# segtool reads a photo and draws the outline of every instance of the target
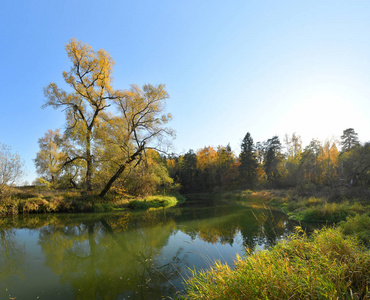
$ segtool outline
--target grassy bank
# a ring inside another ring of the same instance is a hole
[[[245,257],[236,259],[235,269],[231,269],[228,265],[217,263],[208,271],[193,272],[192,277],[186,282],[186,292],[182,299],[366,299],[370,298],[370,230],[370,205],[368,197],[356,197],[338,196],[338,191],[328,192],[321,194],[301,194],[295,190],[268,190],[262,191],[241,190],[225,192],[214,196],[220,201],[246,206],[276,206],[288,214],[290,218],[298,221],[331,224],[337,223],[336,228],[326,228],[315,232],[309,237],[300,229],[293,235],[267,251],[251,252]]]
[[[40,189],[33,187],[25,188],[13,188],[7,195],[0,198],[0,216],[9,215],[36,213],[69,212],[99,212],[119,210],[140,209],[144,209],[175,206],[179,202],[184,201],[184,197],[179,194],[167,195],[162,195],[148,196],[140,198],[127,195],[110,195],[102,199],[93,193],[88,194],[77,190],[71,190],[65,191]]]
[[[333,196],[334,190],[331,194],[327,192],[323,195],[309,196],[300,194],[295,190],[270,190],[260,191],[243,190],[237,191],[226,192],[216,196],[224,201],[233,202],[242,205],[253,203],[257,203],[260,205],[272,205],[278,207],[286,213],[290,219],[303,222],[324,223],[337,223],[345,220],[349,217],[353,217],[358,214],[370,214],[370,199],[365,196],[361,198],[353,197]]]
[[[217,263],[208,271],[193,272],[193,277],[186,282],[186,293],[182,298],[187,299],[365,299],[370,297],[369,285],[370,281],[370,252],[354,237],[345,236],[340,228],[328,228],[314,233],[309,239],[300,229],[288,239],[280,242],[274,247],[268,251],[259,251],[244,258],[238,257],[236,261],[236,266],[233,271],[229,266]]]

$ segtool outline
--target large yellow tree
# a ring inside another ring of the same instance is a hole
[[[107,182],[99,196],[104,196],[109,190],[112,185],[130,164],[134,162],[139,163],[146,149],[160,149],[165,136],[172,135],[172,131],[164,126],[171,118],[171,114],[164,114],[165,100],[168,96],[164,85],[154,86],[146,83],[142,88],[133,84],[130,90],[114,90],[112,86],[112,74],[114,62],[110,55],[103,50],[94,51],[90,46],[73,39],[66,45],[67,53],[73,65],[69,72],[63,72],[64,81],[71,87],[71,92],[66,92],[52,82],[43,90],[47,100],[43,107],[51,106],[55,109],[61,108],[66,114],[66,135],[73,144],[73,151],[68,151],[69,155],[63,166],[74,163],[78,160],[83,161],[86,167],[86,189],[91,191],[94,172],[106,173]],[[112,109],[108,113],[107,108],[112,105]]]
[[[47,100],[43,107],[51,106],[55,109],[63,109],[66,115],[67,131],[67,135],[79,145],[80,149],[74,153],[73,157],[69,157],[66,163],[70,163],[76,160],[84,160],[86,164],[86,189],[91,190],[93,185],[91,185],[94,168],[94,163],[93,165],[96,130],[102,120],[102,115],[109,105],[108,101],[115,99],[119,96],[119,91],[114,91],[112,87],[112,73],[114,62],[110,55],[103,50],[94,51],[90,46],[74,39],[72,39],[65,47],[67,54],[73,64],[69,72],[63,72],[63,76],[66,83],[72,88],[72,92],[67,92],[59,88],[56,84],[52,82],[43,90]]]

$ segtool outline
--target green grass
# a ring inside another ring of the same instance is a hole
[[[143,209],[167,207],[175,206],[179,201],[184,201],[183,197],[179,195],[175,196],[167,196],[157,195],[155,196],[148,196],[140,199],[136,199],[129,202],[128,204],[128,208],[133,209]]]
[[[86,193],[82,191],[72,190],[68,191],[32,188],[15,188],[5,197],[0,197],[0,216],[7,215],[38,213],[67,212],[101,212],[134,209],[144,209],[175,206],[178,203],[184,201],[184,197],[179,194],[167,195],[149,196],[141,198],[137,198],[127,195],[118,195],[112,194],[108,195],[102,199],[93,193]]]
[[[238,257],[234,271],[227,265],[217,263],[208,271],[193,272],[193,277],[186,282],[186,292],[183,299],[364,299],[370,296],[369,286],[370,278],[370,252],[366,249],[353,237],[347,237],[338,229],[328,228],[314,233],[309,239],[300,229],[288,239],[280,242],[270,250],[251,253],[246,257]]]
[[[369,208],[358,203],[351,203],[347,201],[340,203],[329,203],[322,200],[322,203],[309,206],[305,206],[302,210],[289,214],[299,221],[308,222],[317,222],[337,223],[346,220],[347,217],[351,217],[358,213],[365,213]]]
[[[312,197],[292,197],[288,195],[284,197],[277,197],[268,202],[271,204],[279,207],[288,215],[290,219],[303,222],[322,223],[337,223],[345,220],[349,217],[353,217],[357,214],[369,213],[370,209],[370,205],[363,201],[359,201],[356,199],[334,202],[334,201],[329,202],[326,198]]]
[[[352,217],[358,214],[370,213],[370,207],[369,202],[364,199],[343,199],[343,197],[336,198],[334,197],[327,197],[301,196],[297,194],[295,190],[286,191],[282,190],[252,191],[250,190],[238,191],[228,191],[217,196],[227,202],[232,202],[243,205],[260,203],[262,205],[268,204],[278,207],[288,215],[290,219],[308,223],[337,223],[345,220],[349,217]]]
[[[339,225],[342,230],[344,234],[356,236],[366,247],[370,247],[370,215],[368,214],[363,214],[361,215],[357,215],[353,217],[348,217],[346,221],[345,222],[341,222]]]

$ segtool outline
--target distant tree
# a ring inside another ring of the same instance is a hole
[[[199,172],[199,178],[202,185],[202,190],[206,191],[211,190],[217,185],[217,151],[213,147],[210,146],[199,149],[196,154],[197,158],[197,163],[196,167]]]
[[[264,160],[265,152],[264,144],[260,142],[257,142],[255,147],[255,151],[256,157],[258,164],[262,165]]]
[[[283,155],[281,152],[282,146],[278,136],[274,136],[265,143],[265,148],[264,169],[267,176],[267,180],[271,183],[275,185],[279,184],[282,174],[282,169]]]
[[[354,147],[358,145],[359,145],[358,135],[354,130],[353,128],[349,128],[343,131],[343,135],[341,137],[342,153],[345,152],[349,151]]]
[[[319,155],[322,150],[322,146],[320,142],[318,140],[312,139],[309,145],[305,147],[303,152],[301,156],[299,170],[300,168],[301,177],[308,181],[312,182],[313,183],[317,182],[317,179],[319,174],[319,170],[318,166],[319,164],[318,159]]]
[[[295,133],[294,132],[290,138],[287,134],[284,139],[286,151],[286,157],[287,161],[291,163],[296,165],[298,164],[301,157],[302,149],[302,141],[300,136]]]
[[[322,146],[319,152],[317,159],[318,168],[317,177],[317,182],[328,185],[333,185],[338,179],[338,171],[339,163],[338,159],[339,155],[339,152],[336,145],[336,142],[330,142],[328,139]]]
[[[284,141],[286,150],[285,161],[285,170],[284,179],[285,185],[290,186],[295,186],[298,181],[298,177],[299,163],[301,158],[302,152],[302,144],[301,137],[294,132],[291,137],[285,135]]]
[[[258,164],[255,151],[253,140],[249,132],[245,136],[242,142],[241,147],[241,152],[239,156],[239,163],[240,161],[239,170],[239,178],[241,182],[251,187],[254,185],[257,177],[257,168]]]
[[[18,154],[11,153],[11,148],[8,146],[0,143],[0,196],[6,191],[7,187],[14,184],[21,179],[23,173],[24,162]]]
[[[199,176],[197,166],[197,156],[191,148],[187,153],[179,157],[178,162],[178,172],[177,176],[182,186],[182,191],[187,192],[200,191],[202,187],[199,181]]]
[[[37,173],[42,176],[42,178],[55,185],[58,181],[62,172],[62,168],[67,158],[67,153],[63,151],[63,135],[58,131],[49,130],[45,133],[44,137],[39,139],[38,142],[40,149],[36,157],[35,162]]]
[[[340,159],[342,164],[343,172],[343,179],[345,183],[348,187],[354,187],[359,186],[370,185],[370,143],[365,143],[364,145],[360,145],[354,148],[350,151],[344,152]]]
[[[218,146],[216,156],[216,176],[217,180],[216,184],[220,187],[227,188],[231,187],[237,179],[238,175],[235,156],[229,144],[226,146]]]

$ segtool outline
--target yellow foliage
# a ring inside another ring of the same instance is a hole
[[[210,146],[197,150],[197,168],[203,171],[207,168],[209,168],[215,165],[217,158],[217,152]]]

